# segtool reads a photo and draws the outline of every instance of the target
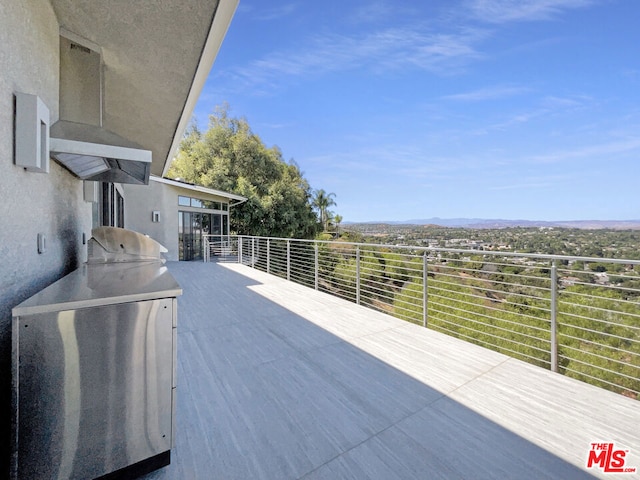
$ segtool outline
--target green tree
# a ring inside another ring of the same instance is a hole
[[[209,129],[203,133],[195,126],[190,127],[181,144],[179,152],[168,173],[170,178],[179,178],[191,183],[243,195],[248,198],[247,202],[231,209],[231,228],[235,233],[267,236],[313,238],[317,230],[316,220],[311,201],[311,187],[294,161],[285,162],[279,147],[267,148],[259,137],[253,133],[246,119],[229,117],[227,105],[216,108],[209,120]]]
[[[319,189],[314,192],[313,203],[312,201],[313,206],[317,209],[320,216],[320,222],[324,230],[328,230],[328,221],[329,223],[328,208],[337,205],[334,199],[336,193],[328,193],[323,189]]]
[[[339,238],[340,234],[340,225],[343,219],[344,218],[340,215],[338,214],[334,216],[334,220],[336,228],[337,235]]]

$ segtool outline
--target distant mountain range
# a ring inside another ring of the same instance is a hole
[[[564,221],[542,221],[520,220],[489,219],[471,218],[460,218],[444,219],[437,217],[426,219],[414,219],[403,221],[382,221],[360,222],[345,222],[345,224],[378,224],[401,225],[434,225],[448,227],[483,229],[496,228],[521,227],[554,227],[588,229],[640,229],[640,220],[586,220]]]

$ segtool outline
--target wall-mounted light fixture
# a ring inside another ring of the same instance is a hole
[[[38,96],[24,93],[16,93],[15,152],[15,164],[25,168],[29,171],[44,173],[49,173],[49,110],[44,103]]]
[[[37,245],[38,253],[41,254],[45,253],[47,249],[46,235],[43,233],[38,233],[37,236]]]

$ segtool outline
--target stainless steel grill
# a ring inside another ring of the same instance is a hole
[[[12,479],[55,478],[84,479],[97,478],[108,474],[125,475],[134,470],[141,474],[169,463],[174,429],[176,346],[176,297],[183,293],[159,257],[163,247],[156,242],[135,232],[109,227],[94,229],[88,263],[13,309],[14,439]]]

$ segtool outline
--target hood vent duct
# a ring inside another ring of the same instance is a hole
[[[100,47],[69,32],[61,32],[60,41],[60,120],[50,127],[50,148],[51,156],[78,177],[84,180],[118,183],[148,184],[152,158],[151,151],[143,149],[138,145],[102,127],[103,102],[102,97],[103,80],[102,75],[102,59]]]
[[[50,146],[51,156],[77,176],[84,180],[118,183],[148,184],[151,166],[151,152],[107,130],[94,126],[63,121],[58,121],[50,129]]]

